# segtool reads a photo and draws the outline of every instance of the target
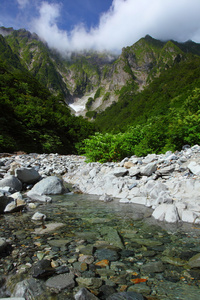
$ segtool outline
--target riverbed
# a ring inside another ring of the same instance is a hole
[[[81,287],[85,287],[99,299],[106,299],[114,293],[124,291],[133,291],[141,294],[148,299],[170,300],[179,299],[184,300],[188,299],[193,300],[200,299],[200,269],[187,266],[190,259],[200,252],[200,226],[186,223],[168,224],[158,222],[151,217],[152,210],[144,206],[120,203],[116,200],[109,202],[100,201],[98,196],[69,193],[65,195],[52,197],[52,203],[40,204],[35,208],[20,213],[6,214],[0,216],[0,236],[7,239],[9,246],[0,261],[0,297],[20,296],[16,284],[25,280],[36,286],[29,299],[72,299]],[[57,288],[51,285],[50,279],[65,273],[73,274],[73,286]],[[51,261],[51,267],[56,271],[41,278],[34,274],[34,266],[45,259]],[[31,219],[36,210],[46,215],[46,219],[42,223]],[[63,225],[57,229],[45,233],[45,227],[54,223]]]

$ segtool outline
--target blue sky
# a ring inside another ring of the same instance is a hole
[[[200,43],[200,0],[0,0],[0,26],[11,27],[15,29],[24,28],[32,32],[35,32],[52,47],[57,49],[62,53],[73,51],[78,51],[87,49],[106,50],[120,52],[123,47],[130,46],[142,37],[148,34],[158,39],[164,40],[173,39],[182,42],[190,40]]]
[[[108,11],[112,4],[112,0],[68,0],[62,1],[50,0],[46,1],[36,0],[0,0],[0,25],[7,27],[14,27],[14,29],[25,28],[31,27],[30,23],[33,18],[39,16],[39,9],[45,2],[51,5],[57,4],[60,9],[60,16],[58,20],[58,24],[62,30],[72,30],[74,26],[80,23],[84,23],[87,28],[93,27],[98,25],[100,17],[102,13]]]

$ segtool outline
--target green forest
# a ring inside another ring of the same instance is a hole
[[[0,36],[0,152],[8,152],[12,153],[18,151],[44,153],[75,154],[86,155],[89,161],[118,161],[130,155],[144,156],[150,153],[163,153],[169,150],[173,151],[180,150],[185,143],[191,145],[200,144],[200,45],[192,42],[181,44],[170,41],[165,43],[155,40],[148,36],[142,39],[132,46],[123,49],[120,57],[113,62],[104,63],[105,57],[92,54],[84,57],[76,55],[72,58],[73,64],[52,52],[36,38],[26,31],[20,30],[6,37]],[[86,106],[87,111],[86,118],[74,116],[66,103],[66,99],[69,95],[70,91],[62,78],[61,74],[69,75],[72,70],[77,76],[75,80],[74,95],[80,95],[92,88],[91,83],[95,85],[96,91],[93,97],[89,97]],[[112,80],[119,70],[129,75],[126,84],[117,90],[105,90],[101,83],[112,84]],[[93,103],[102,96],[104,102],[113,97],[114,92],[118,101],[113,101],[111,105],[104,110],[100,111],[91,110]],[[137,69],[143,69],[147,76],[147,84],[140,90],[137,79]],[[145,61],[145,57],[149,57],[149,65]],[[59,65],[60,71],[56,71]],[[132,65],[136,65],[135,70]]]
[[[73,116],[64,101],[63,95],[54,96],[49,91],[27,72],[22,72],[18,70],[11,71],[6,68],[4,63],[0,62],[0,148],[0,152],[14,152],[19,151],[43,153],[56,152],[62,154],[70,154],[77,153],[75,144],[83,140],[94,132],[94,125],[81,117],[77,117]]]
[[[200,57],[196,56],[191,56],[189,60],[180,63],[165,71],[140,93],[134,93],[130,85],[123,87],[120,92],[119,101],[108,108],[103,112],[96,115],[95,124],[99,130],[94,136],[84,141],[82,145],[82,150],[91,161],[95,160],[103,162],[112,160],[117,161],[132,155],[143,156],[149,153],[163,153],[169,150],[174,151],[181,150],[182,146],[186,144],[192,145],[200,143]]]

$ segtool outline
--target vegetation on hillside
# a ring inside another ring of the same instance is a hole
[[[27,72],[25,73],[17,71],[9,72],[0,61],[0,152],[11,152],[21,150],[28,152],[46,152],[44,153],[55,152],[69,154],[76,153],[75,144],[94,132],[93,125],[81,117],[72,116],[69,109],[66,105],[62,95],[54,96],[43,86]]]
[[[73,54],[71,60],[61,58],[36,37],[25,30],[11,30],[6,38],[0,35],[0,152],[10,152],[21,150],[28,152],[42,152],[75,153],[85,154],[90,161],[96,160],[102,162],[122,159],[126,156],[136,155],[143,156],[150,152],[159,153],[168,150],[179,150],[185,143],[193,145],[200,142],[200,45],[190,41],[182,44],[172,41],[162,42],[146,36],[130,47],[123,48],[122,53],[117,59],[106,54],[89,53]],[[87,111],[86,116],[91,119],[91,123],[81,117],[72,116],[65,102],[66,98],[70,101],[72,97],[84,95],[90,91],[96,91],[93,98],[89,97],[86,105]],[[92,110],[102,99],[102,107],[113,104],[100,114],[98,110]]]
[[[182,62],[177,64],[172,68],[162,73],[160,77],[156,79],[143,91],[138,94],[133,93],[129,84],[120,91],[119,103],[115,103],[100,114],[96,115],[95,123],[101,132],[84,141],[80,152],[85,153],[90,160],[104,161],[119,160],[127,156],[135,155],[142,156],[151,153],[162,153],[168,150],[180,150],[184,144],[188,144],[193,145],[200,142],[200,58],[191,56],[187,62]]]

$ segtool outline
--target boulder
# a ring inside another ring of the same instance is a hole
[[[197,254],[191,258],[190,259],[188,263],[188,264],[190,267],[191,268],[200,268],[200,253]]]
[[[196,161],[191,161],[188,166],[188,168],[192,174],[193,173],[195,175],[200,175],[200,165],[195,162]]]
[[[151,162],[153,163],[150,163],[140,169],[140,171],[141,175],[146,176],[151,176],[153,172],[154,173],[155,172],[157,168],[157,163],[155,162]]]
[[[32,216],[32,220],[39,221],[41,221],[46,219],[46,215],[38,212],[37,212]]]
[[[161,204],[156,208],[152,214],[153,217],[157,220],[161,221],[165,221],[169,223],[176,223],[179,219],[179,218],[176,206],[173,204]]]
[[[91,293],[85,288],[81,288],[75,295],[75,297],[74,295],[75,300],[98,300],[98,299],[95,295]]]
[[[59,178],[55,176],[51,176],[43,179],[34,185],[34,187],[30,191],[40,195],[60,194],[64,193],[65,189],[64,188],[63,181]]]
[[[13,191],[21,191],[22,189],[22,184],[20,180],[16,177],[12,175],[11,175],[9,176],[8,176],[0,180],[0,187],[8,187],[12,188]]]
[[[45,195],[41,195],[34,192],[35,191],[30,190],[26,195],[32,200],[42,202],[48,203],[53,201],[52,200],[51,197]]]
[[[55,272],[54,268],[52,268],[51,263],[51,261],[46,259],[44,259],[39,261],[33,266],[32,271],[32,276],[39,279],[48,277],[53,275]]]
[[[10,197],[6,196],[2,193],[0,191],[0,213],[4,213],[4,211],[7,205],[11,202],[12,202],[13,199]]]
[[[129,173],[127,169],[123,167],[116,167],[115,169],[114,167],[114,171],[113,169],[109,174],[109,175],[113,175],[117,177],[122,177],[128,174]]]
[[[39,181],[40,179],[40,174],[33,168],[19,168],[15,170],[15,176],[22,182],[28,184],[33,184]]]
[[[16,284],[13,292],[11,296],[14,297],[23,297],[18,299],[30,299],[30,295],[31,295],[31,299],[35,299],[39,298],[40,294],[42,296],[43,292],[44,294],[43,284],[41,280],[33,279],[35,278],[31,278],[26,280],[21,281]]]
[[[195,221],[198,217],[198,215],[193,211],[186,209],[185,208],[182,212],[182,216],[181,217],[183,222],[194,223],[195,223]]]
[[[8,245],[8,244],[4,238],[0,238],[0,254],[3,252]]]
[[[154,262],[150,262],[146,264],[143,265],[140,270],[141,270],[142,273],[146,275],[146,273],[160,273],[164,271],[165,269],[165,268],[162,262],[160,261],[156,261]]]
[[[50,278],[46,281],[46,286],[52,289],[54,289],[60,291],[64,289],[71,289],[75,286],[74,275],[71,273],[63,273],[65,274],[60,274],[52,277]]]
[[[179,218],[176,206],[173,204],[167,204],[167,209],[165,215],[165,221],[169,223],[175,223],[179,221]]]
[[[9,213],[18,212],[22,211],[26,205],[26,202],[24,200],[20,199],[13,199],[15,200],[7,204],[4,210],[5,213]]]
[[[175,170],[175,166],[173,165],[169,165],[171,166],[168,166],[161,168],[156,171],[156,174],[159,176],[165,176],[170,174]]]

